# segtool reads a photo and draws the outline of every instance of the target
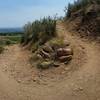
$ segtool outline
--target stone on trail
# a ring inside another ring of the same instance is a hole
[[[72,59],[72,55],[68,55],[70,56],[62,56],[58,58],[60,62],[68,62]]]
[[[73,50],[70,48],[59,48],[57,51],[57,57],[65,56],[72,55],[73,55]]]
[[[60,63],[56,62],[54,62],[53,66],[55,67],[59,67],[60,65]]]

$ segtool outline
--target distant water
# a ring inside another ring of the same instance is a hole
[[[0,33],[8,33],[19,32],[23,32],[23,29],[21,28],[0,28]]]

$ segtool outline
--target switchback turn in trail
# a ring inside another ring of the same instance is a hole
[[[74,57],[72,63],[68,65],[69,67],[71,66],[73,71],[70,71],[66,77],[60,81],[50,82],[49,85],[37,84],[32,83],[32,77],[34,77],[35,70],[32,70],[31,64],[29,62],[29,57],[30,53],[27,51],[22,49],[19,45],[15,45],[7,47],[4,53],[0,55],[0,100],[100,100],[100,51],[99,44],[97,44],[94,42],[85,41],[83,40],[79,37],[74,34],[73,36],[70,32],[69,33],[62,23],[57,23],[57,28],[58,34],[62,36],[63,35],[65,40],[68,40],[72,46],[73,47],[75,48],[74,53]],[[82,52],[78,51],[81,50]]]

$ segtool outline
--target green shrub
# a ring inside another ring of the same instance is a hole
[[[38,68],[41,69],[47,69],[53,66],[54,64],[54,62],[52,61],[41,61],[43,62],[39,62],[37,65]]]
[[[55,38],[51,39],[48,43],[54,50],[61,47],[65,47],[64,39],[60,38]]]
[[[11,43],[12,42],[8,39],[1,39],[0,41],[0,45],[3,46],[10,45]]]
[[[4,50],[3,46],[0,46],[0,55]]]
[[[34,53],[39,47],[38,43],[34,43],[31,48],[31,51]]]
[[[54,18],[49,17],[45,18],[45,16],[43,19],[37,20],[32,23],[29,23],[24,26],[24,34],[22,40],[22,42],[25,44],[23,45],[27,45],[31,40],[33,43],[39,42],[39,45],[41,45],[45,43],[47,41],[53,37],[57,36],[56,35],[56,19]]]
[[[21,40],[21,36],[7,36],[6,38],[13,43],[19,43]]]
[[[10,40],[6,40],[5,43],[6,45],[10,45],[11,43],[11,41]]]

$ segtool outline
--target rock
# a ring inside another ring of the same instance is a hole
[[[40,55],[44,58],[50,58],[50,54],[42,50],[40,51]]]
[[[48,53],[54,52],[53,51],[53,50],[49,45],[45,45],[43,48],[43,52],[44,51]]]
[[[57,57],[65,56],[72,55],[73,55],[73,50],[70,48],[59,48],[57,51]]]
[[[74,88],[74,91],[81,91],[85,90],[81,87],[78,86]]]
[[[53,67],[53,62],[49,61],[43,61],[45,62],[41,62],[38,64],[38,68],[43,69],[47,69],[51,67],[52,65]]]
[[[83,91],[83,88],[81,87],[78,88],[80,89],[78,90]]]
[[[38,60],[43,59],[41,55],[37,54],[37,58]]]
[[[69,67],[67,67],[63,70],[68,71],[69,69]]]
[[[21,83],[21,79],[18,79],[17,82],[20,83]]]
[[[55,62],[54,65],[54,67],[59,67],[60,65],[60,63]]]
[[[72,59],[72,55],[68,55],[70,56],[62,56],[58,58],[60,62],[67,62],[71,60]]]
[[[64,64],[66,65],[70,62],[68,61],[64,62]]]
[[[61,74],[65,74],[66,72],[67,71],[63,71],[62,73],[61,71]]]
[[[33,81],[35,82],[38,81],[38,77],[34,77]]]

